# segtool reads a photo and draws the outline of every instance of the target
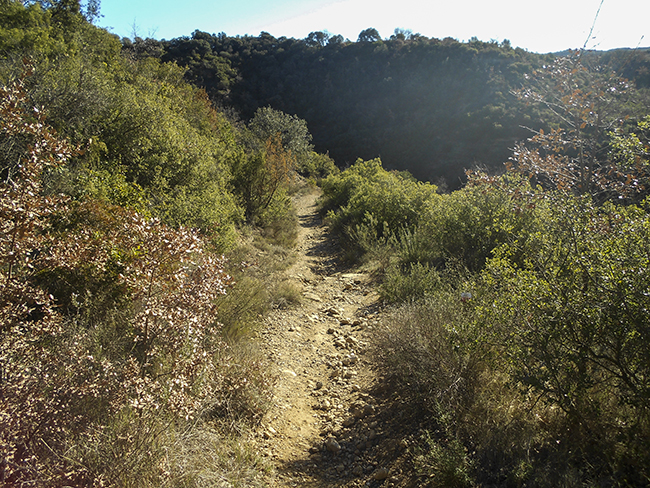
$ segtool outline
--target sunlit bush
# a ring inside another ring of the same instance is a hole
[[[251,368],[233,367],[217,321],[216,299],[225,292],[230,280],[221,257],[209,254],[199,233],[183,228],[173,229],[133,211],[94,200],[72,202],[68,198],[44,194],[41,182],[44,168],[62,166],[74,151],[45,124],[41,112],[27,110],[23,86],[18,83],[2,89],[0,137],[22,143],[24,151],[17,165],[2,164],[6,174],[0,189],[0,350],[0,479],[9,486],[38,485],[44,486],[114,484],[126,486],[139,479],[140,486],[165,475],[159,468],[161,433],[168,427],[202,416],[227,400],[237,397],[237,406],[245,405],[252,386],[247,374],[265,376]],[[258,394],[264,396],[263,378]],[[250,403],[256,416],[260,407]]]
[[[404,262],[427,262],[439,266],[450,260],[461,263],[471,271],[479,271],[498,246],[514,244],[528,239],[528,235],[536,231],[545,202],[536,195],[524,179],[507,175],[496,178],[480,173],[470,173],[467,186],[462,189],[443,196],[424,208],[420,226],[407,239],[403,239],[402,258]]]
[[[359,161],[343,172],[325,179],[322,184],[323,190],[322,208],[328,212],[328,219],[333,229],[343,234],[351,244],[356,245],[364,252],[375,242],[388,240],[402,231],[415,228],[419,222],[423,209],[438,198],[435,185],[419,182],[394,172],[384,170],[379,159],[368,161]]]
[[[425,471],[440,475],[446,459],[466,451],[444,439],[457,439],[472,453],[473,477],[486,483],[531,483],[537,487],[618,479],[622,486],[642,486],[648,483],[648,454],[644,446],[650,437],[649,397],[650,358],[648,344],[648,304],[650,224],[647,209],[634,206],[594,205],[590,199],[547,193],[535,197],[538,223],[519,235],[515,230],[502,242],[496,241],[482,269],[472,274],[450,273],[449,267],[435,272],[418,263],[389,269],[381,289],[387,299],[405,301],[425,297],[400,309],[391,320],[386,336],[392,369],[409,388],[414,404],[425,406],[431,413],[431,428],[439,431],[438,437],[422,441],[432,451],[419,457]],[[461,292],[471,293],[463,302]]]

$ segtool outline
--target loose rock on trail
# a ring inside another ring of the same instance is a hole
[[[277,367],[277,384],[273,406],[259,429],[258,444],[260,452],[271,460],[274,471],[267,483],[273,487],[302,486],[312,487],[403,486],[402,467],[409,442],[402,429],[395,430],[394,413],[394,399],[374,366],[369,350],[371,338],[380,324],[383,313],[370,274],[340,268],[337,259],[337,248],[328,235],[316,208],[317,193],[312,192],[296,196],[295,201],[300,225],[294,264],[286,271],[287,277],[302,288],[302,300],[298,306],[273,311],[266,319],[260,333],[262,348],[269,361]]]

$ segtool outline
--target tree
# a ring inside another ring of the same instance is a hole
[[[84,16],[88,22],[93,23],[101,17],[100,9],[101,5],[100,0],[87,0],[85,6],[82,10]]]
[[[391,36],[391,40],[396,40],[394,39],[405,41],[403,40],[408,40],[412,39],[414,35],[412,31],[407,29],[397,28],[396,28],[393,35]]]
[[[42,3],[49,6],[48,7],[52,14],[52,20],[53,24],[57,29],[69,43],[73,43],[75,34],[85,21],[81,11],[80,0],[55,0]]]
[[[5,1],[0,4],[0,51],[4,56],[10,53],[21,55],[25,52],[47,55],[63,52],[67,49],[65,43],[54,31],[51,19],[51,14],[44,10],[39,3],[25,5],[20,1]]]
[[[292,153],[283,147],[281,138],[279,133],[269,137],[265,142],[262,149],[251,154],[239,153],[233,158],[232,170],[234,187],[241,199],[248,221],[255,221],[260,214],[271,205],[277,192],[295,171],[296,167],[296,160]]]
[[[227,99],[231,86],[237,78],[237,72],[233,68],[228,57],[222,56],[217,47],[220,43],[223,36],[214,36],[196,29],[192,34],[191,38],[183,37],[159,44],[164,47],[165,53],[162,57],[163,61],[172,61],[187,69],[185,76],[187,81],[201,88],[205,89],[215,103]],[[140,56],[137,39],[130,48],[136,55]],[[143,47],[155,42],[147,39]],[[149,56],[150,48],[143,52]],[[158,45],[154,53],[158,56]]]
[[[643,188],[635,184],[640,178],[633,167],[621,165],[610,157],[608,142],[611,133],[620,127],[625,118],[623,103],[631,90],[631,84],[613,74],[604,77],[600,69],[588,69],[582,62],[582,52],[576,52],[568,56],[559,58],[552,64],[528,76],[529,85],[514,92],[521,100],[542,106],[552,118],[550,130],[538,129],[528,141],[530,145],[521,143],[517,145],[508,167],[535,179],[547,188],[570,192],[580,195],[589,194],[600,200],[629,196]]]
[[[369,28],[360,32],[357,42],[371,42],[369,43],[381,41],[381,37],[377,29],[373,28]]]
[[[331,35],[325,32],[319,31],[317,32],[311,32],[305,39],[305,43],[309,46],[318,46],[322,47],[326,45],[330,39]]]
[[[610,149],[610,157],[620,166],[627,169],[636,171],[637,173],[646,175],[650,166],[650,114],[638,122],[635,128],[625,131],[618,129],[610,133],[611,140]]]
[[[270,206],[279,190],[296,171],[299,165],[308,166],[312,161],[311,135],[304,120],[268,107],[258,109],[248,125],[251,137],[246,141],[249,146],[249,153],[241,151],[232,158],[233,185],[240,198],[248,219],[255,220],[259,214]]]
[[[342,35],[334,35],[329,38],[328,42],[328,46],[334,46],[344,44],[345,40]]]
[[[269,107],[265,107],[257,110],[249,124],[249,128],[254,136],[265,146],[269,140],[278,136],[282,146],[285,150],[290,151],[295,157],[299,159],[308,155],[313,148],[311,144],[312,137],[304,120],[294,115],[287,114]]]

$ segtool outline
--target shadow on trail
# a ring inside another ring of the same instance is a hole
[[[327,429],[319,438],[313,440],[313,445],[306,449],[300,459],[277,466],[278,472],[285,481],[290,480],[289,485],[312,488],[336,487],[341,488],[363,487],[367,488],[415,486],[403,477],[395,475],[411,469],[406,460],[406,449],[399,441],[409,434],[414,434],[413,428],[418,425],[402,407],[400,402],[391,397],[385,385],[375,385],[365,392],[361,392],[361,397],[371,397],[377,399],[377,406],[373,414],[357,420],[352,426],[345,427],[337,423],[335,428]],[[339,449],[334,452],[327,447],[331,440],[335,441]],[[390,468],[385,477],[379,475],[383,468]]]
[[[306,228],[314,228],[323,225],[323,221],[321,217],[318,213],[314,205],[308,209],[308,212],[298,216],[299,221],[299,225]]]
[[[310,265],[310,269],[314,274],[325,276],[343,271],[347,268],[341,264],[341,260],[343,253],[339,243],[339,239],[328,231],[322,218],[319,214],[314,205],[308,209],[308,212],[298,216],[299,224],[302,228],[310,229],[324,227],[322,236],[310,242],[310,244],[305,253],[309,258],[318,258],[318,260]]]

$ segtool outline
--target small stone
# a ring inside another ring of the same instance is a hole
[[[270,426],[266,428],[266,429],[263,433],[263,438],[268,440],[269,439],[277,434],[277,431]]]
[[[387,468],[382,467],[377,470],[373,475],[373,479],[377,481],[383,480],[388,478],[389,476],[389,472]]]
[[[346,318],[340,318],[339,321],[340,325],[349,325],[351,323],[350,319]]]
[[[352,345],[356,345],[358,344],[358,340],[354,337],[353,336],[349,336],[346,338],[346,342]]]
[[[317,381],[315,385],[315,389],[318,390],[322,388],[323,387],[323,383],[321,381]]]
[[[355,423],[355,419],[356,420],[354,416],[346,418],[343,422],[343,426],[345,427],[349,427],[351,426]]]
[[[353,406],[351,410],[352,414],[357,418],[361,419],[365,416],[362,408],[358,406]]]
[[[366,402],[372,405],[377,405],[377,401],[375,398],[368,394],[363,394],[362,397]]]
[[[326,450],[332,453],[336,454],[341,451],[341,447],[337,441],[333,438],[330,438],[325,441],[325,446]]]
[[[363,474],[363,467],[361,466],[355,466],[352,471],[352,473],[356,476],[362,476]]]
[[[374,414],[375,410],[373,406],[369,404],[368,404],[364,406],[363,410],[364,416],[368,416]]]
[[[350,366],[355,364],[358,362],[358,358],[355,354],[351,354],[342,359],[342,364],[345,366]]]

